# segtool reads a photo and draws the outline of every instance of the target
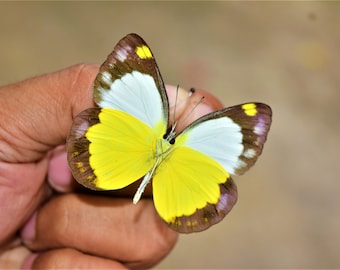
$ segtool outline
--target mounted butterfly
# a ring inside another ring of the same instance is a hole
[[[236,202],[237,194],[236,187],[230,175],[241,175],[253,165],[262,151],[271,123],[271,108],[263,103],[247,103],[227,108],[207,114],[195,121],[177,135],[174,126],[169,127],[169,102],[163,81],[154,57],[149,47],[143,39],[134,33],[122,38],[102,66],[94,82],[93,95],[98,107],[85,110],[75,118],[69,135],[67,148],[69,164],[75,179],[84,186],[96,190],[115,190],[123,188],[142,178],[141,183],[133,199],[133,204],[138,202],[147,184],[151,181],[154,204],[159,216],[173,229],[182,233],[198,232],[206,229],[222,220]]]

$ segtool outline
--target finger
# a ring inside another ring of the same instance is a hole
[[[7,164],[0,161],[0,200],[1,204],[0,219],[0,244],[6,246],[7,241],[12,241],[13,236],[19,227],[23,225],[37,207],[43,201],[52,193],[45,181],[45,176],[48,162],[47,157],[36,163],[26,164]]]
[[[7,250],[0,254],[0,269],[21,269],[23,263],[26,259],[30,252],[27,248],[23,246],[20,246],[9,250]]]
[[[155,211],[151,200],[142,200],[136,205],[132,204],[130,199],[122,199],[84,195],[69,194],[56,197],[50,201],[37,213],[36,217],[23,230],[21,235],[27,246],[33,250],[43,250],[52,248],[71,247],[86,253],[123,262],[126,264],[147,267],[154,265],[166,255],[173,247],[177,239],[177,234],[169,228],[159,217]]]
[[[73,249],[69,248],[61,248],[59,249],[55,249],[33,255],[27,258],[22,268],[25,269],[83,269],[128,269],[120,263],[112,260],[107,259],[89,255]]]
[[[98,71],[98,66],[94,65],[78,65],[54,73],[43,75],[18,83],[0,88],[0,107],[3,108],[0,123],[0,160],[11,162],[29,162],[41,159],[45,154],[49,150],[53,147],[64,143],[72,122],[73,117],[83,110],[93,105],[91,88],[95,77]]]

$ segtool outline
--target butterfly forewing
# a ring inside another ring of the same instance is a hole
[[[122,188],[146,174],[152,165],[153,159],[152,155],[153,147],[149,144],[159,137],[162,137],[166,131],[168,123],[168,101],[163,82],[156,62],[150,49],[143,39],[135,34],[130,34],[120,40],[101,67],[94,83],[93,93],[94,99],[98,106],[106,109],[89,109],[76,117],[68,140],[68,158],[74,177],[82,184],[94,189],[113,189]],[[88,129],[93,126],[91,133]],[[107,119],[104,124],[102,119]],[[101,135],[107,132],[105,136]]]
[[[241,175],[246,171],[254,164],[261,153],[268,134],[271,123],[271,119],[272,113],[271,109],[268,105],[261,103],[245,103],[220,110],[206,115],[196,120],[179,134],[176,140],[189,133],[189,139],[186,145],[203,152],[217,161],[232,175]]]
[[[163,131],[167,130],[168,118],[168,100],[163,81],[154,57],[151,50],[142,38],[134,34],[130,34],[119,41],[114,50],[108,57],[101,67],[94,84],[94,99],[98,106],[121,110],[130,114],[148,124],[153,128],[161,123]]]

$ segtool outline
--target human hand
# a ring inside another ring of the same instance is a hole
[[[64,268],[142,268],[154,266],[170,251],[177,239],[177,234],[168,228],[155,211],[151,200],[142,200],[134,206],[130,195],[127,199],[122,198],[97,196],[75,193],[74,182],[67,165],[64,144],[74,117],[83,110],[94,105],[92,98],[92,83],[98,71],[98,66],[90,65],[78,65],[61,71],[44,75],[11,85],[0,88],[0,106],[1,110],[0,131],[0,268]],[[180,90],[177,101],[176,114],[180,118],[187,115],[190,108],[198,102],[199,92],[189,99],[187,91]],[[185,120],[189,123],[198,117],[223,106],[213,97],[205,92],[206,100]],[[167,87],[170,102],[174,102],[175,87]],[[125,189],[127,195],[134,194],[135,190]],[[21,239],[17,234],[21,229]]]

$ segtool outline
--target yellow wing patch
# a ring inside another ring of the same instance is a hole
[[[148,46],[143,45],[141,46],[136,47],[136,54],[142,59],[149,59],[153,57],[151,51]]]
[[[76,167],[79,171],[80,173],[84,173],[86,169],[85,170],[84,163],[82,162],[76,162],[75,167],[76,165]]]
[[[208,203],[212,204],[216,204],[220,197],[220,191],[219,184],[224,183],[229,176],[228,172],[218,163],[206,155],[191,148],[183,146],[179,146],[173,150],[171,154],[161,163],[157,169],[153,178],[153,194],[155,206],[158,213],[166,222],[171,223],[178,217],[192,215],[198,209],[204,208]]]
[[[128,185],[142,177],[151,169],[155,162],[154,155],[157,137],[154,131],[150,127],[131,115],[121,111],[107,108],[103,108],[99,115],[100,123],[89,128],[86,134],[87,139],[90,141],[89,148],[90,157],[89,162],[97,178],[94,184],[99,188],[107,190],[113,190],[122,188]]]
[[[248,103],[243,105],[242,104],[242,108],[245,114],[249,116],[254,116],[256,115],[258,111],[257,112],[256,104],[252,103]]]

